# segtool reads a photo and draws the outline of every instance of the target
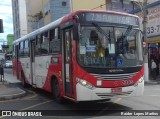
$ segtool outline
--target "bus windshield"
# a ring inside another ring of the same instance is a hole
[[[77,54],[79,64],[82,66],[88,67],[109,68],[118,68],[133,67],[138,66],[143,64],[142,50],[142,46],[140,36],[140,31],[129,26],[127,27],[123,27],[99,26],[95,24],[96,25],[90,26],[81,26],[80,31],[80,35],[77,46],[78,51],[77,49],[78,56]]]

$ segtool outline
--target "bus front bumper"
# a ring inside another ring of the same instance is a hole
[[[81,85],[82,84],[77,83],[76,87],[77,95],[77,101],[91,101],[102,100],[114,98],[119,97],[124,97],[137,96],[141,96],[143,95],[144,87],[144,79],[142,82],[138,83],[137,84],[137,85],[130,86],[126,87],[119,87],[123,89],[122,90],[121,92],[114,92],[113,94],[112,89],[113,88],[96,88],[92,90]]]

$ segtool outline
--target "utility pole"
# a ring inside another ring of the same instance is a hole
[[[147,0],[143,0],[143,28],[144,42],[147,44],[147,34],[146,30],[147,20],[147,10],[148,12],[147,8],[148,10],[147,5]],[[146,45],[144,48],[144,80],[145,82],[149,81],[149,76],[148,61],[148,45]]]

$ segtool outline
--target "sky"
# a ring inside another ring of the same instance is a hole
[[[12,10],[12,5],[11,1],[13,0],[0,0],[0,19],[4,20],[3,21],[3,25],[4,33],[0,33],[0,41],[5,40],[3,41],[7,41],[7,38],[6,38],[8,34],[13,34],[13,25]],[[3,43],[4,42],[0,42],[0,49],[1,47],[1,46]]]

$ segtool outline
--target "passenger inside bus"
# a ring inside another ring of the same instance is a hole
[[[90,33],[90,45],[98,45],[98,39],[99,41],[98,34],[95,30],[94,30],[93,29]]]
[[[95,30],[92,30],[90,34],[90,45],[95,45],[96,47],[96,52],[93,52],[91,55],[95,57],[104,57],[105,55],[105,50],[102,46],[101,40],[99,39],[98,34]]]

